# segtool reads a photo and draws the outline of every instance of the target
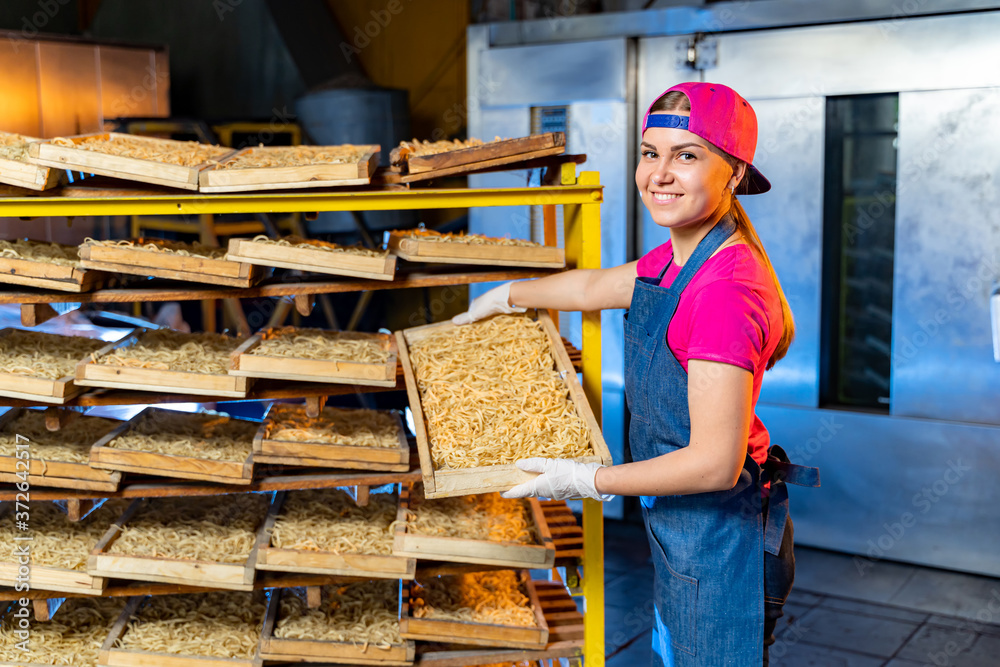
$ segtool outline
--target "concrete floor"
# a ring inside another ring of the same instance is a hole
[[[852,556],[797,546],[796,583],[776,633],[777,641],[771,650],[772,667],[1000,667],[1000,580],[890,562],[879,562],[860,573]],[[643,526],[608,520],[605,525],[606,563],[606,650],[608,667],[634,667],[650,664],[653,571]]]

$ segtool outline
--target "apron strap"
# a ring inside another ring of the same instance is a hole
[[[714,252],[719,249],[736,230],[736,225],[731,215],[726,213],[699,243],[670,286],[671,290],[679,294],[685,288],[705,262],[709,259]],[[656,282],[659,285],[673,261],[672,254],[661,271]]]
[[[769,448],[768,458],[762,467],[763,475],[770,480],[770,494],[768,500],[768,513],[764,531],[764,547],[766,552],[776,556],[779,552],[789,512],[789,498],[786,484],[793,484],[801,486],[820,487],[820,477],[818,468],[792,464],[783,449],[776,444]]]

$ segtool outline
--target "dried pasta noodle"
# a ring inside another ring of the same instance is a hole
[[[317,443],[365,447],[398,447],[400,442],[399,437],[400,424],[397,417],[391,412],[361,409],[343,409],[325,406],[317,418],[309,418],[302,406],[275,405],[269,413],[266,437],[272,440]]]
[[[283,589],[274,634],[276,638],[348,642],[354,645],[363,645],[366,652],[372,648],[385,650],[404,642],[399,634],[398,609],[398,582],[389,580],[352,583],[340,587],[329,585],[323,587],[321,608],[308,609],[305,590],[300,588]]]
[[[214,163],[223,156],[229,153],[232,149],[190,141],[182,141],[126,136],[118,136],[107,138],[100,136],[92,136],[75,141],[62,137],[51,139],[51,144],[59,146],[91,151],[116,156],[191,167]]]
[[[270,496],[264,494],[248,493],[221,496],[151,499],[129,520],[119,536],[110,546],[108,553],[176,559],[209,561],[219,563],[245,563],[255,543],[255,531],[266,515]]]
[[[3,614],[0,624],[0,661],[18,664],[71,665],[75,667],[96,667],[99,657],[100,649],[108,633],[127,603],[127,597],[104,598],[80,597],[66,599],[51,620],[43,622],[32,620],[30,641],[28,654],[15,646],[22,640],[13,633],[17,626],[12,617],[13,607]]]
[[[247,592],[215,592],[181,595],[152,596],[147,599],[128,623],[126,630],[115,646],[121,649],[167,653],[173,655],[183,655],[227,658],[252,658],[257,650],[267,604],[264,591]]]
[[[362,157],[371,151],[371,147],[346,144],[338,146],[312,146],[266,147],[261,146],[247,150],[221,163],[217,169],[227,169],[268,168],[305,166],[319,164],[343,164],[358,163]]]
[[[407,529],[410,533],[442,537],[524,544],[536,544],[540,542],[528,502],[522,499],[506,499],[495,493],[428,500],[423,497],[422,486],[417,486],[411,496],[410,508],[407,512]]]
[[[16,456],[18,436],[29,439],[32,460],[54,461],[89,464],[91,446],[116,427],[119,423],[113,420],[96,417],[81,416],[71,421],[54,433],[46,429],[44,412],[35,410],[26,410],[14,420],[6,425],[0,435],[0,456]]]
[[[0,158],[18,161],[25,162],[28,155],[28,144],[35,140],[16,133],[12,133],[0,132]]]
[[[250,240],[254,243],[299,248],[315,249],[335,253],[343,253],[373,257],[384,257],[388,256],[388,250],[376,250],[358,246],[346,246],[314,239],[305,239],[294,235],[276,239],[272,239],[264,235],[259,235]]]
[[[173,456],[183,456],[210,460],[244,462],[251,455],[253,439],[259,427],[255,422],[233,419],[224,416],[188,413],[165,410],[151,410],[123,433],[109,442],[106,446],[118,449],[151,452]]]
[[[165,329],[145,331],[134,344],[122,346],[100,357],[91,353],[91,361],[98,364],[136,368],[177,371],[227,376],[230,365],[230,355],[246,339],[214,333],[183,333]]]
[[[446,243],[456,243],[470,245],[488,245],[530,247],[542,247],[541,244],[526,240],[503,237],[490,237],[476,234],[452,233],[443,233],[432,230],[418,228],[404,231],[394,232],[417,240]]]
[[[13,241],[0,240],[0,257],[41,262],[62,266],[80,267],[77,246],[66,246],[58,244],[20,239]]]
[[[74,522],[52,502],[35,502],[31,504],[30,523],[32,540],[30,544],[32,565],[38,567],[49,567],[80,571],[85,571],[88,556],[112,523],[117,520],[129,503],[120,499],[110,499],[79,522]],[[4,544],[15,545],[14,537],[26,535],[23,531],[15,530],[14,521],[0,521],[0,539]],[[13,548],[0,551],[0,560],[10,563],[17,563]]]
[[[266,330],[263,334],[261,343],[250,351],[251,355],[264,356],[291,357],[316,360],[341,360],[362,363],[386,363],[390,353],[383,342],[384,337],[377,334],[326,330],[309,328],[282,327]]]
[[[99,240],[88,237],[84,239],[84,245],[125,248],[183,256],[202,257],[212,259],[226,259],[227,249],[218,247],[209,246],[196,242],[192,243],[159,239],[140,238],[129,240]]]
[[[540,324],[525,316],[499,316],[487,320],[434,333],[410,345],[410,356],[419,390],[435,467],[442,469],[508,464],[525,457],[576,458],[592,454],[589,429],[570,399],[567,385],[555,368],[548,338]]]
[[[0,372],[55,380],[74,375],[78,363],[107,344],[99,339],[17,330],[11,330],[7,335],[0,337]]]
[[[338,553],[391,555],[398,502],[396,494],[379,493],[371,495],[367,506],[359,507],[345,491],[338,489],[321,489],[289,492],[274,525],[270,544],[276,548]]]
[[[416,157],[433,155],[485,145],[488,143],[476,138],[433,141],[423,141],[415,138],[411,141],[403,141],[389,153],[392,165],[404,164],[410,157]],[[495,143],[504,140],[497,135],[491,143]]]
[[[437,577],[413,586],[411,598],[412,614],[417,618],[458,620],[467,622],[526,627],[537,625],[530,600],[526,593],[526,583],[521,574],[510,570]]]

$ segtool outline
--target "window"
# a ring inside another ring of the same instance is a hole
[[[824,404],[888,411],[890,396],[896,171],[897,154],[898,94],[884,94],[827,98],[826,121],[821,362],[821,398]]]

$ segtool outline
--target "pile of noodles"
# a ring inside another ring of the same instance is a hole
[[[94,136],[75,141],[60,136],[50,141],[54,145],[91,151],[110,155],[189,167],[194,167],[209,163],[213,163],[226,154],[230,153],[232,149],[190,141],[181,141],[133,136],[116,136],[105,139],[101,136]]]
[[[24,162],[28,155],[28,145],[33,141],[38,141],[19,134],[13,133],[0,132],[0,158]]]
[[[144,331],[133,344],[121,346],[102,356],[91,355],[91,361],[99,364],[135,368],[177,371],[217,375],[228,375],[232,352],[243,343],[246,339],[209,332],[201,333],[184,333],[166,329]]]
[[[73,570],[82,572],[86,570],[87,558],[110,526],[117,520],[130,502],[122,499],[110,499],[80,521],[71,521],[65,512],[52,502],[30,502],[27,521],[31,532],[16,530],[13,520],[0,521],[0,541],[6,545],[17,545],[16,537],[31,536],[30,549],[32,565]],[[12,547],[0,551],[0,561],[16,564],[17,558]]]
[[[28,441],[31,461],[54,461],[74,463],[89,463],[91,447],[99,440],[120,424],[116,421],[97,417],[82,416],[71,420],[57,431],[50,431],[46,428],[44,412],[34,410],[27,410],[7,424],[0,433],[0,456],[16,456],[18,442]]]
[[[319,609],[308,609],[305,590],[293,588],[282,590],[274,636],[279,638],[333,641],[362,645],[365,652],[372,648],[386,650],[403,642],[399,632],[398,609],[398,582],[390,580],[376,580],[337,586],[328,585],[322,588],[322,603]]]
[[[227,254],[226,249],[218,247],[205,245],[197,242],[192,243],[159,239],[142,238],[127,240],[99,240],[87,237],[82,245],[125,248],[183,256],[196,257],[224,260]]]
[[[283,327],[266,330],[263,334],[261,343],[252,349],[249,353],[258,356],[290,357],[317,360],[338,360],[362,363],[385,363],[389,358],[389,351],[386,342],[387,336],[383,334],[325,330],[312,328]]]
[[[589,429],[570,399],[568,386],[555,368],[548,337],[539,324],[528,317],[506,315],[436,332],[410,345],[410,357],[418,386],[434,463],[438,469],[452,469],[514,463],[518,459],[531,457],[576,458],[592,454]]]
[[[476,234],[454,233],[443,233],[432,230],[418,228],[409,230],[393,232],[416,240],[446,243],[456,243],[470,245],[488,245],[530,247],[540,247],[540,244],[527,240],[502,237],[492,237]]]
[[[151,498],[129,519],[118,538],[109,546],[108,553],[163,558],[205,561],[236,564],[245,563],[254,545],[257,529],[266,516],[270,498],[267,494],[245,493],[239,494],[201,497]]]
[[[159,652],[179,656],[202,656],[224,658],[252,658],[257,650],[266,609],[265,591],[248,592],[216,592],[182,595],[151,596],[147,599],[128,623],[126,631],[116,643],[116,648],[137,651]]]
[[[320,250],[336,253],[345,253],[373,257],[384,257],[388,255],[388,250],[375,250],[359,246],[344,246],[319,240],[305,239],[294,235],[278,239],[272,239],[264,235],[258,235],[252,239],[252,242],[267,245],[275,245],[296,248],[302,248]]]
[[[523,499],[506,499],[495,493],[435,499],[424,499],[421,486],[417,485],[411,497],[410,507],[407,512],[407,531],[414,534],[462,539],[523,544],[539,544],[536,527],[527,501]]]
[[[526,581],[522,574],[511,570],[436,577],[413,586],[411,598],[412,614],[417,618],[452,620],[494,625],[529,627],[537,625],[533,609],[526,591]]]
[[[27,653],[15,646],[22,640],[13,633],[17,625],[12,615],[17,606],[12,606],[0,619],[0,662],[17,664],[68,665],[75,667],[96,667],[101,647],[112,626],[116,622],[127,602],[127,597],[100,598],[96,597],[66,598],[50,621],[41,622],[36,620],[31,621],[29,648]]]
[[[266,438],[281,441],[303,442],[350,446],[391,448],[399,446],[400,421],[393,412],[362,409],[344,409],[326,406],[316,418],[307,417],[305,406],[273,405],[265,422]]]
[[[106,446],[111,448],[222,461],[244,462],[250,456],[254,437],[259,427],[256,423],[222,416],[153,409],[148,412],[130,426],[126,431],[109,442]]]
[[[61,266],[80,267],[78,247],[23,239],[19,239],[12,241],[0,240],[0,257],[42,262]]]
[[[329,552],[340,554],[369,554],[388,555],[392,553],[393,539],[398,503],[396,494],[379,493],[371,495],[366,506],[361,507],[342,489],[289,491],[273,528],[271,543],[274,548]]]
[[[260,146],[243,151],[218,165],[217,169],[237,169],[294,167],[321,164],[341,164],[358,163],[363,156],[371,151],[371,147],[346,144],[337,146],[308,146],[268,147]]]
[[[77,364],[108,344],[100,339],[18,330],[12,330],[7,335],[0,337],[0,372],[54,380],[74,375]]]

